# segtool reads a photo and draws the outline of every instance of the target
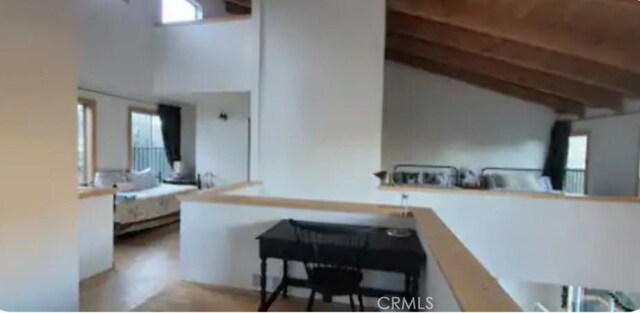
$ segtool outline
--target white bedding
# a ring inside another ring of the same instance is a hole
[[[194,186],[189,186],[162,184],[156,187],[136,192],[119,192],[116,197],[114,216],[115,223],[121,225],[119,226],[156,219],[167,216],[173,213],[179,212],[180,208],[177,195],[187,193],[198,189]],[[139,225],[134,228],[128,227],[116,230],[117,235],[154,226],[145,226]],[[157,225],[157,222],[148,225]]]
[[[173,195],[187,192],[197,190],[196,186],[185,185],[181,185],[161,184],[157,186],[152,188],[139,191],[131,192],[117,192],[117,202],[123,202],[133,200],[143,200],[145,199],[161,197],[169,195]]]

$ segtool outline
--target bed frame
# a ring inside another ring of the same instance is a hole
[[[513,172],[526,172],[530,173],[543,174],[543,169],[519,168],[495,167],[486,167],[481,170],[480,175],[481,177],[491,172],[500,172],[504,173]]]
[[[126,236],[135,234],[170,224],[180,221],[180,212],[178,211],[144,220],[128,223],[119,223],[114,221],[114,231],[115,237]],[[146,224],[150,224],[155,223],[156,225],[151,226],[147,228],[142,229],[131,232],[121,233],[128,229],[139,225]],[[196,181],[198,190],[203,189],[203,181],[199,175],[197,175],[197,179]],[[113,210],[115,215],[117,205],[117,193],[113,195]],[[158,172],[157,177],[159,183],[162,183],[162,176],[161,172]],[[115,184],[114,189],[118,187]],[[176,194],[177,196],[181,194]]]
[[[439,165],[417,164],[399,164],[393,167],[393,171],[391,174],[391,181],[395,184],[402,185],[403,183],[395,180],[395,173],[401,172],[410,171],[414,171],[418,173],[425,172],[431,170],[448,170],[453,178],[453,186],[459,186],[459,169],[453,166]],[[417,185],[425,185],[420,183]]]

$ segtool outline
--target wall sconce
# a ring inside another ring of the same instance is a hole
[[[219,118],[220,120],[227,121],[228,119],[228,115],[227,113],[223,111],[223,112],[220,113]]]

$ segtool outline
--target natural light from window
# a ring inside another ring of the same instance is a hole
[[[201,9],[199,5],[192,1],[188,0],[162,0],[162,23],[169,23],[184,22],[193,21],[201,19]]]
[[[87,118],[86,114],[85,106],[78,104],[77,107],[77,171],[77,180],[79,185],[87,183],[87,170],[88,166],[87,147]]]
[[[589,138],[587,134],[575,134],[570,136],[568,154],[566,166],[566,174],[564,182],[563,190],[565,193],[578,194],[585,194],[587,190],[587,178],[588,148]]]
[[[155,114],[135,111],[131,113],[131,127],[130,131],[131,135],[131,145],[130,149],[131,157],[131,170],[138,172],[150,169],[154,175],[159,173],[163,179],[167,177],[171,174],[171,168],[166,156],[162,134],[162,124],[160,118]]]
[[[83,99],[79,99],[77,106],[77,180],[79,185],[85,185],[92,182],[95,169],[95,103],[89,100]]]

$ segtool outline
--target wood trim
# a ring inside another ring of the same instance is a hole
[[[226,193],[237,191],[244,189],[263,185],[262,182],[253,182],[249,181],[216,188],[204,190],[185,196],[178,197],[178,201],[189,201],[206,202],[210,197],[214,197],[221,194]]]
[[[439,194],[475,195],[480,196],[509,197],[516,197],[536,199],[562,200],[565,201],[585,201],[609,203],[609,204],[616,203],[636,204],[640,203],[640,198],[635,197],[602,196],[580,195],[561,194],[549,193],[535,193],[508,191],[481,190],[475,189],[464,189],[450,188],[452,189],[412,186],[386,185],[378,186],[379,190],[391,192],[415,192]]]
[[[586,158],[585,163],[585,180],[583,193],[587,196],[589,189],[589,174],[590,170],[591,142],[591,132],[587,130],[580,130],[572,132],[570,136],[586,136],[587,138]]]
[[[401,51],[418,57],[427,59],[433,62],[449,66],[463,67],[467,70],[498,80],[555,95],[575,100],[588,106],[608,108],[618,110],[622,108],[623,95],[616,91],[549,73],[541,70],[524,67],[497,59],[449,47],[412,36],[392,33],[387,36],[387,49]]]
[[[116,189],[108,188],[99,188],[85,187],[82,187],[78,188],[78,195],[79,199],[83,199],[102,196],[113,195],[116,193]]]
[[[541,70],[551,74],[562,76],[589,84],[597,85],[629,95],[640,95],[640,74],[592,60],[543,47],[531,42],[523,42],[478,29],[462,26],[443,19],[427,16],[420,16],[412,12],[390,9],[387,16],[387,23],[389,32],[413,36],[417,38],[433,42],[437,42],[443,45],[479,55],[509,62],[523,67]]]
[[[158,115],[157,109],[152,109],[133,106],[129,106],[127,116],[127,169],[131,172],[133,163],[132,157],[132,113],[138,113],[152,115]]]
[[[229,3],[247,8],[252,8],[251,0],[230,0],[224,0],[224,2]]]
[[[385,215],[398,217],[402,217],[402,207],[398,206],[369,204],[365,203],[358,203],[323,201],[296,199],[277,198],[271,197],[245,196],[220,194],[206,199],[191,200],[197,202],[203,202],[219,204],[228,204],[240,206],[247,206],[264,207],[279,208],[301,210],[328,211],[345,213],[368,214]]]
[[[80,97],[76,102],[84,107],[87,118],[87,128],[88,134],[86,134],[87,146],[89,148],[87,152],[87,173],[84,174],[90,176],[85,178],[88,183],[92,183],[97,169],[97,104],[95,100]]]
[[[229,192],[235,191],[254,186],[258,186],[262,184],[258,182],[248,182],[220,188],[204,191],[194,195],[180,197],[179,200],[183,202],[197,202],[219,204],[229,204],[245,206],[268,207],[304,210],[327,211],[348,213],[369,214],[386,215],[390,216],[401,217],[403,208],[399,206],[383,205],[372,204],[311,200],[280,198],[256,196],[229,195]]]
[[[417,232],[425,250],[430,252],[431,260],[435,260],[437,266],[444,277],[457,303],[462,311],[498,312],[502,311],[509,312],[523,311],[502,287],[496,278],[492,276],[437,215],[432,209],[417,209],[412,211],[417,227]]]
[[[158,113],[157,109],[144,108],[142,107],[130,106],[129,109],[129,113],[138,113],[152,115],[158,115]]]
[[[156,23],[155,26],[158,27],[171,27],[182,26],[199,25],[203,25],[223,23],[241,21],[250,20],[252,16],[248,15],[227,15],[225,16],[216,17],[208,18],[204,18],[200,20],[193,21],[177,22],[164,24],[162,23]]]
[[[573,55],[636,73],[640,73],[637,57],[640,47],[640,21],[637,17],[638,10],[631,10],[631,6],[617,5],[621,0],[596,0],[592,1],[576,0],[571,1],[543,0],[518,1],[510,0],[467,0],[443,1],[389,0],[388,7],[393,10],[407,12],[424,17],[435,18],[468,28],[480,30],[521,42],[530,43],[566,54]]]

